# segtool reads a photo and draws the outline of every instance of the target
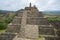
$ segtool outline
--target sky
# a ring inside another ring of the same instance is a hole
[[[60,0],[0,0],[0,10],[5,10],[16,11],[20,9],[24,9],[24,7],[29,6],[29,3],[32,3],[32,5],[36,5],[37,8],[39,8],[37,9],[42,11],[49,10],[60,10]]]

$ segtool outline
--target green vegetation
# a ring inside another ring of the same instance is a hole
[[[44,37],[41,37],[32,39],[30,40],[44,40]]]
[[[14,13],[11,13],[7,15],[5,21],[5,23],[9,24],[11,22],[15,15]]]
[[[6,23],[0,23],[0,30],[6,29],[7,25]]]
[[[50,21],[60,21],[60,17],[48,17],[47,19]]]
[[[7,25],[11,22],[15,15],[15,13],[9,13],[7,14],[0,14],[0,30],[3,30],[7,28]]]
[[[0,30],[0,34],[6,31],[7,30]]]

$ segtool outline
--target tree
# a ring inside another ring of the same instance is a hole
[[[7,27],[6,23],[0,23],[0,30],[6,29]]]

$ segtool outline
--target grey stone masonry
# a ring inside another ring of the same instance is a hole
[[[15,33],[5,33],[7,32],[0,34],[0,40],[13,40],[16,35]]]
[[[20,31],[20,35],[21,37],[34,38],[38,38],[38,26],[34,25],[26,24],[27,18],[27,11],[24,11],[23,14],[21,26]]]
[[[21,37],[25,37],[25,29],[26,23],[27,13],[28,12],[24,11],[22,17],[21,26],[20,31],[20,35]]]
[[[49,40],[53,37],[54,39],[55,34],[53,25],[52,25],[48,22],[47,18],[44,18],[44,16],[40,10],[39,12],[36,6],[31,7],[31,5],[30,3],[30,7],[25,7],[25,9],[18,10],[16,13],[16,15],[12,22],[9,24],[8,25],[8,29],[7,27],[6,33],[7,35],[6,36],[9,35],[8,37],[11,38],[10,36],[10,34],[14,35],[14,34],[11,33],[17,33],[17,37],[16,39],[23,38],[39,38],[37,37],[41,36],[45,37],[46,40]],[[4,39],[6,38],[2,39],[2,40],[6,40]],[[51,37],[51,38],[47,38],[50,37]],[[8,40],[10,39],[5,39]],[[8,32],[9,34],[7,34]],[[6,34],[2,34],[4,35]],[[13,35],[12,38],[13,39]],[[15,37],[16,37],[15,35],[14,38]],[[53,38],[52,40],[54,40]],[[0,37],[0,39],[1,39],[1,38]],[[5,36],[4,36],[4,37],[5,37]]]

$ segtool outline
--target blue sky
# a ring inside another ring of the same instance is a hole
[[[14,11],[24,8],[25,6],[29,6],[30,1],[32,4],[32,5],[36,5],[36,7],[40,10],[44,11],[45,10],[60,10],[60,0],[0,0],[0,11],[2,9],[3,10],[7,10]]]

